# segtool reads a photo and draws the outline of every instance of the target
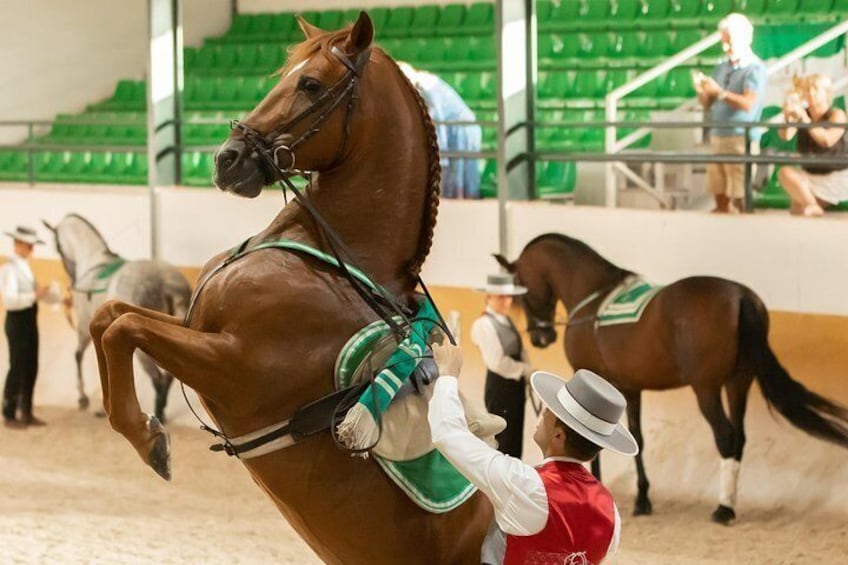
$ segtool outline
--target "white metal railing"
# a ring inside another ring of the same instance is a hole
[[[605,98],[605,122],[617,122],[618,104],[622,98],[720,41],[721,36],[720,32],[715,32],[641,74],[632,80],[609,93]],[[848,34],[848,20],[834,26],[781,57],[767,67],[767,75],[771,76],[842,35]],[[617,153],[650,133],[653,129],[649,127],[639,128],[618,140],[616,127],[610,126],[605,128],[605,151],[609,154]],[[614,162],[607,162],[605,174],[605,202],[607,207],[616,207],[616,167]],[[835,82],[835,87],[840,90],[848,85],[848,75]],[[679,106],[677,110],[689,109],[698,99],[693,99]],[[657,197],[656,190],[648,191],[652,196]],[[640,182],[636,185],[647,190]],[[778,114],[774,119],[780,119]]]

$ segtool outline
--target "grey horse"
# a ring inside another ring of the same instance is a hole
[[[53,233],[58,251],[71,282],[72,300],[78,338],[76,358],[80,410],[85,410],[90,403],[85,391],[82,370],[83,355],[91,340],[89,325],[93,314],[106,300],[115,299],[180,317],[184,316],[190,300],[191,286],[183,274],[173,266],[161,261],[147,260],[126,260],[111,250],[99,232],[89,221],[77,214],[68,214],[55,227],[43,220],[44,225]],[[137,358],[152,381],[156,393],[155,412],[157,418],[162,419],[173,375],[159,368],[147,354],[139,352]]]

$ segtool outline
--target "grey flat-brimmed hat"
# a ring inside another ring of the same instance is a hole
[[[626,401],[621,393],[607,381],[589,370],[579,369],[570,381],[565,381],[559,377],[550,373],[538,371],[531,375],[531,384],[533,389],[547,407],[565,424],[580,435],[603,448],[625,455],[637,455],[638,447],[633,437],[620,421],[626,407]]]
[[[513,296],[526,294],[527,290],[525,287],[515,284],[514,276],[511,274],[496,274],[492,275],[488,275],[486,285],[477,289],[479,291],[494,295],[508,295]]]
[[[44,244],[45,242],[38,237],[37,233],[34,229],[22,226],[17,226],[14,232],[4,232],[4,234],[13,238],[14,240],[19,241],[33,245],[38,244]]]

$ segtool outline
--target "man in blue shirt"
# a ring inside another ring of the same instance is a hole
[[[708,114],[710,121],[756,122],[760,120],[764,103],[767,75],[764,62],[752,52],[753,26],[745,16],[735,13],[729,15],[720,22],[718,28],[722,35],[722,46],[727,57],[714,69],[711,77],[702,77],[695,85],[701,102]],[[744,187],[745,169],[744,164],[732,163],[712,163],[707,166],[707,189],[715,198],[715,212],[724,213],[744,211]],[[738,126],[712,128],[711,133],[711,148],[714,154],[745,155],[745,128]],[[757,128],[747,130],[751,143],[751,154],[758,154],[761,131]]]

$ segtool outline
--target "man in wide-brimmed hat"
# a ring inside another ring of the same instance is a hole
[[[34,416],[32,410],[32,399],[38,368],[39,338],[37,324],[37,302],[48,294],[48,286],[37,286],[29,261],[35,245],[44,243],[33,229],[19,226],[13,232],[3,232],[14,240],[13,253],[0,270],[0,286],[6,311],[5,330],[8,341],[10,366],[5,383],[2,409],[5,427],[12,429],[23,429],[29,426],[44,425],[44,422]],[[20,409],[21,419],[15,418]]]
[[[499,449],[504,453],[520,458],[522,453],[527,381],[533,370],[518,331],[509,316],[514,297],[526,293],[526,288],[516,285],[512,274],[488,275],[486,285],[476,290],[486,293],[486,307],[484,312],[471,326],[471,340],[478,347],[487,370],[484,399],[488,412],[504,418],[508,426],[496,437]]]
[[[458,377],[462,363],[462,353],[458,347],[433,345],[433,354],[441,375],[432,386],[428,416],[434,445],[460,472],[489,498],[494,508],[494,521],[487,534],[481,553],[482,563],[491,565],[537,563],[559,563],[580,564],[599,563],[618,548],[620,517],[611,494],[583,465],[594,459],[602,448],[626,455],[634,455],[639,451],[636,442],[620,421],[626,407],[624,396],[603,378],[587,370],[578,370],[571,380],[565,381],[550,373],[534,372],[530,384],[545,406],[534,434],[534,440],[543,452],[544,462],[535,468],[493,449],[477,438],[468,430],[458,392]]]

